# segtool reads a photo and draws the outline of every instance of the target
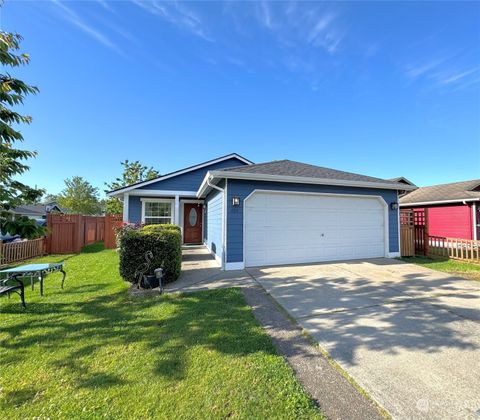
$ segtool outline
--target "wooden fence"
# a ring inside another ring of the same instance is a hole
[[[428,255],[428,238],[429,234],[428,229],[428,209],[414,209],[414,233],[415,255]]]
[[[45,253],[45,246],[46,238],[42,237],[37,239],[6,243],[0,242],[0,267],[20,261],[44,255]]]
[[[414,218],[414,214],[413,210],[402,210],[400,213],[400,234],[401,256],[415,256],[415,235]]]
[[[104,241],[106,248],[116,248],[116,242],[115,229],[122,225],[122,215],[92,216],[88,216],[65,214],[48,214],[47,223],[48,236],[37,239],[6,243],[0,242],[0,267],[17,262],[40,256],[47,254],[61,254],[78,253],[83,246],[99,241]]]
[[[106,248],[113,249],[117,247],[116,242],[116,234],[115,230],[123,224],[123,218],[121,214],[118,215],[106,215],[104,220],[105,226],[104,233],[105,231],[104,243]]]
[[[421,255],[433,257],[439,257],[480,263],[480,240],[475,240],[430,236],[428,229],[428,209],[403,209],[400,211],[401,253],[402,256],[408,256]]]
[[[434,236],[429,236],[428,243],[428,256],[441,257],[472,262],[480,263],[480,240],[471,240],[455,238],[450,238]]]
[[[82,247],[98,241],[105,241],[106,248],[115,248],[114,244],[112,246],[112,235],[114,243],[114,237],[113,227],[115,223],[111,222],[111,218],[115,220],[122,217],[117,215],[107,216],[89,216],[66,214],[49,214],[47,220],[48,237],[47,238],[47,252],[51,254],[60,254],[79,253]]]

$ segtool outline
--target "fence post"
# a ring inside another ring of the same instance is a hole
[[[45,252],[48,254],[52,253],[51,252],[52,231],[52,214],[47,214],[47,230],[45,248]]]
[[[429,208],[425,207],[424,212],[424,255],[428,257],[429,249],[429,226],[428,213],[428,209]]]
[[[84,232],[83,219],[82,215],[79,214],[74,216],[74,226],[73,230],[74,234],[73,243],[73,249],[74,253],[79,253],[83,245],[84,239]]]

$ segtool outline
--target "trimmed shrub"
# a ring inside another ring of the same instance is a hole
[[[154,269],[159,268],[164,268],[164,282],[167,283],[177,280],[181,271],[181,232],[179,227],[175,225],[148,225],[143,227],[134,227],[130,226],[120,229],[117,236],[119,244],[120,268],[120,274],[125,280],[135,283],[138,281],[138,272],[140,271],[147,275],[153,273]],[[148,251],[151,251],[153,258],[147,256]]]
[[[181,233],[181,229],[178,225],[170,224],[151,224],[147,225],[144,225],[142,229],[143,232],[152,233],[163,231],[171,229],[180,233]]]

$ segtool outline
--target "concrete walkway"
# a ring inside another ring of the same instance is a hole
[[[182,269],[181,276],[176,282],[166,285],[165,291],[170,292],[180,291],[184,292],[204,290],[229,287],[243,287],[251,285],[255,283],[251,276],[245,270],[227,271],[223,271],[215,260],[204,246],[185,246],[182,250],[183,257],[182,260]]]
[[[375,260],[309,265],[303,265],[249,269],[248,271],[264,288],[361,386],[395,418],[409,419],[418,418],[480,418],[480,282],[471,281],[395,260],[380,259]]]

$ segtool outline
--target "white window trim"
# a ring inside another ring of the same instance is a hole
[[[149,202],[158,203],[169,203],[171,206],[171,210],[170,223],[173,224],[174,222],[174,199],[170,199],[150,198],[141,198],[141,223],[145,225],[145,203]]]

